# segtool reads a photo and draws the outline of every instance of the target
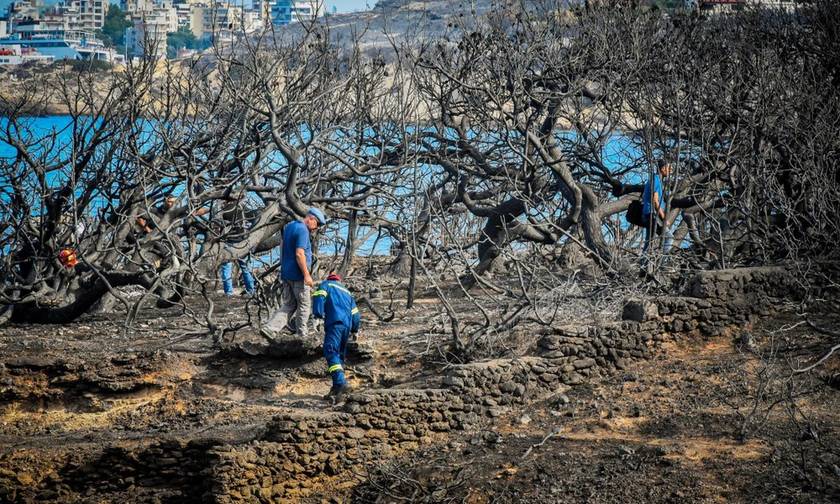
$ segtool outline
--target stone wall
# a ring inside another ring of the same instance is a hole
[[[806,283],[806,273],[792,268],[780,267],[760,267],[718,271],[698,272],[688,283],[683,296],[668,297],[664,296],[652,300],[657,309],[655,318],[666,332],[675,334],[698,331],[705,336],[719,335],[728,328],[743,327],[756,319],[784,309],[786,303],[803,299],[808,294],[818,294],[824,287],[823,279],[832,272],[830,264],[811,271]]]
[[[475,429],[512,407],[543,399],[578,384],[626,366],[630,361],[648,358],[660,343],[676,337],[717,335],[732,327],[741,327],[757,316],[766,315],[780,307],[781,300],[801,298],[806,292],[795,271],[780,267],[745,269],[699,273],[687,282],[685,295],[628,300],[621,315],[624,320],[596,326],[569,326],[552,328],[540,338],[533,355],[514,359],[500,359],[454,366],[432,388],[375,390],[353,394],[339,411],[319,415],[303,416],[290,414],[276,417],[260,440],[247,445],[219,447],[213,452],[218,461],[212,472],[215,501],[225,503],[256,501],[265,502],[304,495],[319,479],[347,473],[348,469],[416,449],[421,444],[433,443],[442,432]]]
[[[412,390],[402,389],[389,389],[351,394],[339,411],[322,414],[286,414],[275,417],[260,440],[241,446],[222,446],[215,449],[213,455],[217,461],[212,471],[213,493],[218,503],[259,501],[270,502],[275,498],[290,499],[298,497],[323,480],[377,460],[389,458],[433,442],[445,431],[466,429],[477,425],[480,419],[477,406],[464,401],[452,391],[437,389]]]
[[[126,496],[125,502],[148,502],[165,497],[167,502],[200,503],[211,499],[210,468],[216,466],[209,448],[221,444],[220,440],[206,439],[197,441],[168,440],[139,445],[128,441],[125,446],[106,446],[94,456],[72,451],[49,451],[41,453],[35,460],[28,454],[14,455],[5,459],[0,467],[0,502],[102,502],[102,494]],[[166,489],[166,494],[161,494],[160,489]],[[156,495],[150,498],[146,492]],[[37,467],[32,466],[37,459]]]
[[[120,469],[119,459],[130,456],[121,452],[103,456],[102,463],[91,469],[94,473],[110,469],[122,487],[170,467],[186,467],[185,483],[192,484],[200,474],[203,482],[194,486],[203,500],[227,504],[243,502],[274,502],[304,497],[321,485],[351,485],[363,467],[444,439],[447,432],[479,429],[512,408],[550,397],[573,386],[626,367],[631,361],[648,358],[660,343],[674,338],[712,336],[748,323],[754,318],[782,307],[781,299],[799,299],[806,293],[794,271],[783,268],[752,268],[739,270],[699,273],[688,281],[683,295],[627,300],[621,315],[623,320],[595,326],[568,326],[547,328],[528,357],[501,359],[452,366],[442,377],[411,385],[415,388],[376,389],[351,394],[342,406],[320,413],[288,413],[279,415],[244,443],[217,442],[213,445],[152,447],[162,450],[153,466],[129,464],[130,469]]]

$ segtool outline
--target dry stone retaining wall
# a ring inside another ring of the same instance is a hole
[[[270,502],[274,499],[290,499],[306,493],[317,477],[337,475],[354,467],[417,449],[421,443],[429,444],[442,433],[455,429],[460,430],[476,426],[480,419],[477,406],[464,401],[452,391],[436,389],[414,390],[386,389],[351,395],[340,411],[323,414],[288,414],[276,416],[268,426],[262,439],[243,446],[220,446],[212,453],[218,461],[212,471],[215,501],[225,503],[258,501]]]
[[[419,444],[433,442],[439,432],[474,429],[504,412],[505,408],[538,400],[616,369],[623,369],[629,361],[647,358],[659,343],[682,334],[716,335],[728,328],[742,326],[756,316],[768,314],[778,306],[781,299],[799,298],[806,293],[794,271],[779,267],[746,269],[699,273],[688,282],[685,296],[629,300],[624,308],[621,321],[590,327],[573,326],[554,328],[539,340],[534,356],[473,363],[452,367],[442,379],[441,388],[414,390],[374,390],[351,395],[340,412],[316,416],[284,415],[276,417],[261,440],[244,446],[224,446],[214,451],[219,461],[213,470],[215,500],[221,503],[261,501],[267,502],[306,494],[315,477],[341,474],[352,467],[418,448]]]

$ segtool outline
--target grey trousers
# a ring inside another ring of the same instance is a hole
[[[271,315],[261,330],[273,336],[279,335],[285,328],[289,321],[290,317],[294,316],[295,328],[297,335],[304,339],[308,337],[309,321],[311,313],[311,288],[302,281],[296,281],[282,280],[281,307]]]

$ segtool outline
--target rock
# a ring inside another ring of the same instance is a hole
[[[464,388],[464,381],[460,378],[459,378],[450,375],[443,378],[443,385],[459,388]]]
[[[577,373],[571,373],[564,382],[570,385],[578,385],[584,382],[583,376]]]
[[[515,383],[511,381],[506,381],[501,384],[499,388],[501,392],[505,393],[506,394],[512,394],[516,389],[516,383]]]
[[[622,320],[628,320],[640,322],[644,322],[659,319],[659,312],[656,304],[648,300],[630,299],[625,302],[622,312]]]
[[[635,450],[631,449],[631,448],[624,445],[619,445],[617,449],[619,455],[631,455],[635,454]]]
[[[567,405],[571,402],[570,401],[569,397],[565,394],[560,393],[562,394],[557,395],[554,400],[555,404],[559,406],[563,406]]]
[[[366,343],[361,343],[357,341],[350,341],[347,345],[347,353],[353,360],[362,361],[373,360],[375,352],[373,346]]]
[[[743,347],[746,350],[750,352],[756,353],[758,350],[755,340],[752,333],[746,330],[740,337],[739,342]]]
[[[592,367],[596,364],[596,360],[591,358],[586,358],[575,360],[572,364],[574,368],[578,370]]]

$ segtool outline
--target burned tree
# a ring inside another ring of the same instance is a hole
[[[325,205],[336,219],[367,210],[366,200],[379,192],[398,169],[378,169],[380,154],[370,148],[380,145],[381,129],[370,130],[366,115],[383,73],[377,62],[357,64],[352,51],[331,44],[323,31],[313,30],[288,40],[262,39],[179,64],[148,61],[111,74],[105,83],[85,73],[59,74],[49,92],[37,93],[35,84],[14,103],[5,103],[4,141],[13,151],[3,159],[3,277],[2,304],[11,310],[11,321],[60,323],[76,319],[108,292],[129,304],[115,288],[139,284],[163,306],[179,304],[186,310],[185,295],[200,295],[210,304],[206,312],[194,317],[213,331],[218,329],[209,297],[219,264],[272,248],[279,243],[278,230],[291,218],[304,214],[309,204]],[[46,100],[56,101],[71,111],[60,131],[36,131],[26,113]],[[128,310],[136,313],[146,296]],[[375,223],[377,212],[362,216]]]
[[[560,281],[554,251],[581,250],[619,284],[634,278],[638,231],[625,223],[624,213],[632,201],[639,199],[658,159],[668,159],[676,171],[667,183],[667,216],[677,239],[671,260],[690,259],[690,267],[724,267],[798,257],[831,257],[838,230],[826,215],[837,211],[838,196],[836,180],[836,135],[828,135],[838,102],[836,87],[823,85],[834,78],[826,34],[833,31],[819,4],[793,12],[757,8],[729,16],[705,16],[677,12],[667,16],[659,11],[632,7],[584,9],[563,12],[526,8],[501,12],[418,47],[405,48],[415,66],[413,85],[428,115],[413,137],[412,151],[424,171],[413,192],[426,202],[414,206],[422,217],[405,234],[414,238],[417,258],[433,250],[435,268],[461,277],[464,294],[482,308],[475,337],[509,327],[510,318],[489,316],[492,306],[509,306],[516,319],[543,321],[534,290]],[[520,276],[517,290],[494,285],[487,273]],[[466,291],[477,284],[484,289],[483,295]]]

